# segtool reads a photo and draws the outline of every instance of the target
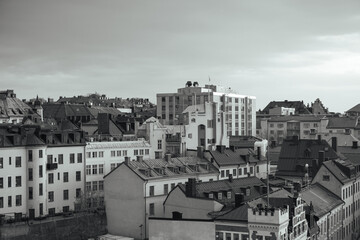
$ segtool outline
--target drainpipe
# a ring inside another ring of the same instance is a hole
[[[352,200],[353,198],[351,213],[352,211],[353,219],[353,223],[351,227],[352,231],[353,239],[355,239],[356,235],[356,228],[354,228],[355,220],[356,220],[355,215],[355,193],[356,187],[355,189],[355,184],[357,180],[357,178],[355,178],[354,182],[352,184]]]
[[[144,201],[145,199],[144,203],[145,201],[144,208],[145,212],[144,219],[144,239],[148,238],[147,237],[147,225],[146,227],[147,223],[147,213],[146,209],[147,205],[146,201],[147,197],[146,194],[147,190],[146,186],[147,187],[148,180],[146,180],[145,185],[145,192]]]

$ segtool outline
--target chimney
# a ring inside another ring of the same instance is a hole
[[[143,160],[143,156],[136,156],[138,162],[142,162]]]
[[[318,135],[318,144],[320,145],[322,140],[322,136],[320,135]]]
[[[353,143],[352,148],[357,149],[358,147],[358,142],[357,141],[353,141]]]
[[[298,144],[299,138],[297,135],[294,135],[293,137],[292,135],[292,139],[295,144]]]
[[[186,196],[189,197],[195,197],[196,195],[196,179],[194,178],[189,178],[185,185],[186,189]]]
[[[125,160],[125,164],[128,165],[129,165],[130,161],[130,157],[127,157],[126,155]]]
[[[233,178],[232,174],[229,174],[229,182],[233,182]]]
[[[325,160],[325,152],[323,151],[319,151],[318,156],[319,162],[318,160],[319,166],[320,167]]]
[[[259,161],[261,158],[261,147],[257,147],[257,157]]]
[[[309,225],[310,229],[314,227],[315,223],[314,215],[314,211],[312,201],[310,203],[310,227]]]
[[[231,145],[233,146],[230,146],[230,148],[234,153],[235,151],[235,146]]]
[[[225,147],[224,145],[217,145],[216,148],[217,151],[221,153],[224,153]]]
[[[197,149],[197,157],[202,158],[200,159],[204,158],[204,151],[202,146],[198,146]]]
[[[332,147],[335,152],[337,152],[337,137],[332,137]]]
[[[236,208],[240,207],[240,206],[244,201],[244,194],[242,193],[236,193],[235,196],[235,206]]]
[[[167,153],[166,155],[165,153],[165,160],[166,162],[170,162],[171,158],[171,154]]]

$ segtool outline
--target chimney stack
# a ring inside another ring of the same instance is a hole
[[[242,193],[236,193],[235,196],[235,206],[236,208],[240,207],[240,206],[244,201],[244,194]]]
[[[128,165],[129,165],[130,161],[130,157],[127,157],[126,155],[125,160],[125,164]]]
[[[318,144],[321,144],[322,138],[322,136],[320,135],[318,135]]]
[[[257,147],[257,157],[259,161],[261,158],[261,147]]]
[[[186,196],[189,197],[195,197],[196,195],[196,179],[194,178],[189,178],[185,185],[186,189]]]
[[[318,160],[319,168],[325,160],[325,152],[323,151],[319,151],[318,155],[319,161]]]
[[[142,162],[143,160],[143,156],[136,156],[138,162]]]
[[[227,146],[221,145],[217,145],[216,148],[218,152],[223,153],[224,153],[224,151],[226,147]]]
[[[337,137],[332,137],[332,147],[335,152],[337,152]]]
[[[233,182],[233,175],[231,174],[229,174],[229,182]]]
[[[204,157],[204,151],[202,146],[198,146],[197,149],[197,157],[201,158],[202,160]]]
[[[165,153],[165,160],[166,162],[170,162],[171,158],[171,154],[167,153],[166,155]]]
[[[352,148],[357,149],[358,147],[358,142],[357,141],[353,141],[353,143]]]

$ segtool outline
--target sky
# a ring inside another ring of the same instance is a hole
[[[0,0],[0,90],[13,89],[20,99],[39,97],[57,99],[61,96],[77,96],[96,92],[111,97],[139,97],[148,98],[156,104],[156,94],[174,92],[188,81],[197,81],[202,86],[209,83],[231,88],[240,94],[257,96],[257,109],[263,108],[272,100],[302,100],[308,104],[319,98],[330,111],[342,113],[360,102],[360,1],[310,0],[293,1],[285,0],[260,1],[256,0],[236,0],[216,1],[210,0],[184,1],[154,0],[149,1],[127,0]]]

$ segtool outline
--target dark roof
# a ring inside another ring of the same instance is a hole
[[[19,99],[14,96],[16,96],[11,89],[6,91],[0,91],[0,117],[2,118],[15,117],[24,117],[29,114],[33,112],[30,106],[23,102]]]
[[[348,112],[360,112],[360,104],[358,104],[356,105],[347,111]]]
[[[262,140],[253,136],[230,136],[229,143],[230,146],[233,146],[239,148],[254,148],[254,145],[256,141],[260,141]]]
[[[351,181],[352,177],[349,173],[351,172],[352,168],[349,164],[342,160],[335,160],[331,161],[327,161],[323,163],[323,166],[330,172],[334,175],[336,179],[337,179],[343,184],[347,183],[347,182]]]
[[[355,128],[357,124],[357,120],[356,118],[344,117],[332,117],[334,118],[329,118],[329,122],[328,123],[327,128],[331,129],[341,128]]]
[[[89,112],[89,108],[84,105],[74,104],[66,104],[52,103],[50,104],[44,104],[43,106],[44,118],[64,119],[71,116],[79,117],[86,116],[94,117],[90,111]]]
[[[218,220],[236,221],[243,221],[247,222],[248,220],[248,210],[249,206],[246,204],[244,204],[239,207],[232,210],[223,215],[216,218]]]
[[[290,115],[288,116],[280,116],[272,117],[267,121],[270,122],[285,122],[292,121],[309,122],[320,122],[321,119],[325,117],[323,116],[318,116],[310,115],[300,116]]]
[[[307,188],[302,190],[301,193],[301,197],[309,206],[311,202],[312,203],[315,215],[320,218],[344,202],[340,199],[340,198],[324,187],[320,184],[316,183],[311,185]]]
[[[224,151],[222,154],[221,152],[217,150],[213,151],[210,151],[210,153],[216,163],[221,167],[221,166],[232,165],[242,165],[247,163],[248,162],[253,162],[266,161],[266,159],[262,155],[258,161],[257,156],[253,150],[244,148],[245,149],[233,149],[235,150],[228,149],[224,149]]]
[[[284,100],[286,101],[273,101],[268,104],[261,112],[262,113],[269,114],[269,110],[277,107],[294,108],[295,108],[295,113],[298,114],[311,114],[311,113],[306,107],[303,102],[304,101],[290,101]]]
[[[325,140],[317,141],[319,140],[303,140],[305,139],[297,140],[290,140],[286,139],[283,143],[280,154],[278,164],[278,175],[304,175],[304,172],[300,171],[299,170],[301,166],[301,171],[307,163],[312,168],[312,159],[319,159],[319,151],[325,151],[325,159],[331,160],[332,159],[336,159],[339,157],[336,153],[329,145]]]

